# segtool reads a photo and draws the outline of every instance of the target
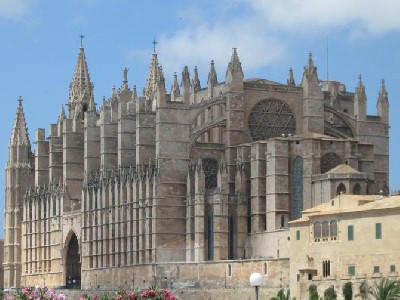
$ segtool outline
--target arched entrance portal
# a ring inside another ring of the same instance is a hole
[[[69,287],[74,288],[81,288],[81,266],[79,250],[79,245],[77,237],[74,233],[70,239],[68,244],[66,256],[66,283]]]

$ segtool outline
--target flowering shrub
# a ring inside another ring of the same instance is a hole
[[[14,299],[23,300],[35,299],[36,300],[66,300],[66,296],[63,294],[58,294],[46,287],[41,287],[38,286],[34,287],[29,287],[19,288],[13,293]]]
[[[149,287],[151,288],[141,291],[137,289],[135,291],[129,292],[120,288],[116,293],[114,297],[107,294],[102,295],[101,300],[140,300],[146,299],[163,300],[176,300],[177,298],[173,295],[171,291],[165,289],[161,289],[154,287]],[[91,296],[87,295],[83,295],[79,300],[100,300],[96,295]]]

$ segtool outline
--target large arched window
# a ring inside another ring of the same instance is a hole
[[[292,220],[297,219],[301,217],[301,212],[303,209],[303,159],[298,155],[293,162],[292,181],[292,193],[291,197],[292,201],[291,206],[291,216]]]
[[[328,171],[342,163],[340,156],[335,153],[325,153],[321,158],[321,174],[328,172]]]

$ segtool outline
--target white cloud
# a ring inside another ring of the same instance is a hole
[[[295,33],[300,31],[307,32],[314,32],[341,29],[345,29],[352,33],[355,31],[376,34],[385,33],[391,31],[400,31],[400,1],[396,0],[382,0],[380,1],[372,0],[287,0],[283,1],[279,0],[251,0],[248,2],[253,8],[255,13],[263,17],[267,24],[278,30]]]
[[[237,48],[245,72],[257,71],[282,61],[296,44],[303,39],[325,36],[333,31],[337,31],[345,37],[358,38],[362,36],[367,37],[394,31],[400,31],[400,1],[395,0],[251,0],[217,0],[204,6],[192,4],[177,11],[177,16],[184,16],[181,28],[172,33],[165,34],[160,37],[157,49],[160,61],[163,65],[167,81],[173,72],[180,73],[184,65],[190,63],[189,69],[191,73],[196,64],[199,68],[201,78],[206,78],[210,61],[214,59],[220,81],[224,80],[225,71],[231,55],[233,46]]]
[[[0,3],[0,17],[12,19],[17,19],[26,15],[29,11],[29,1],[27,0],[1,0]]]
[[[190,63],[194,65],[188,66],[191,72],[195,65],[199,66],[199,71],[203,76],[207,76],[209,69],[210,60],[214,60],[219,77],[225,74],[226,69],[232,53],[232,48],[237,48],[239,57],[246,71],[258,69],[280,59],[285,51],[284,45],[279,41],[273,37],[259,31],[252,30],[254,25],[252,20],[246,20],[243,22],[236,20],[228,23],[214,25],[202,24],[175,32],[172,36],[164,35],[160,37],[159,45],[158,49],[160,60],[167,76],[176,71],[179,75],[185,63]],[[219,78],[221,82],[225,78]]]

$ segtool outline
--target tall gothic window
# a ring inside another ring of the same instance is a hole
[[[301,217],[301,212],[303,209],[303,159],[299,156],[297,156],[294,161],[293,165],[292,176],[292,195],[291,200],[292,198],[291,209],[291,216],[292,220],[297,219]]]
[[[217,179],[218,167],[218,163],[215,159],[209,158],[207,158],[202,160],[202,165],[205,176],[205,188],[208,189],[213,189],[217,187]]]
[[[321,158],[321,174],[328,172],[328,171],[342,163],[342,158],[341,160],[340,156],[335,153],[325,153]]]

